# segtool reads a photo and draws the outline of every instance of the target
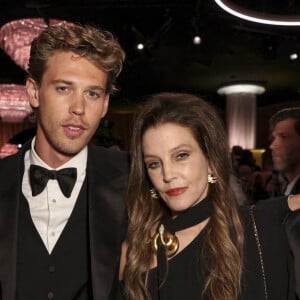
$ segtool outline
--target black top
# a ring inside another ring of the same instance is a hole
[[[289,280],[290,276],[290,255],[283,224],[286,216],[289,212],[287,204],[286,197],[269,200],[265,200],[255,206],[254,213],[262,251],[267,289],[268,297],[269,300],[276,300],[295,299],[293,294],[292,280]],[[204,284],[206,272],[203,267],[203,258],[200,258],[200,253],[205,233],[205,229],[182,251],[169,260],[169,266],[168,275],[163,285],[160,289],[160,299],[157,290],[157,273],[155,268],[150,271],[149,277],[150,281],[149,286],[153,300],[163,300],[167,299],[178,300],[199,300],[210,299],[201,296]],[[245,300],[265,300],[264,283],[260,261],[260,257],[258,253],[257,244],[254,234],[253,227],[249,212],[249,207],[242,207],[240,211],[245,228],[245,260],[242,278],[242,294],[240,299]]]
[[[159,291],[160,295],[158,295],[157,286],[157,268],[152,269],[149,275],[149,287],[153,300],[160,299],[174,299],[199,300],[203,289],[205,277],[205,270],[201,267],[203,264],[200,258],[199,252],[201,251],[201,247],[204,235],[202,231],[185,249],[169,260],[168,268],[168,272],[166,280]]]

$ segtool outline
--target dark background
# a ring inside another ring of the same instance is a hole
[[[121,91],[116,97],[131,102],[139,99],[141,95],[163,90],[173,90],[193,92],[206,97],[221,107],[225,106],[225,98],[216,94],[217,88],[225,83],[241,81],[258,82],[264,84],[267,90],[265,94],[258,97],[258,107],[272,103],[299,99],[299,61],[289,61],[289,53],[300,50],[299,36],[300,27],[285,27],[257,24],[234,17],[225,12],[212,0],[174,0],[166,1],[144,0],[74,0],[70,1],[36,0],[1,0],[0,13],[0,26],[11,20],[30,17],[40,17],[46,19],[55,18],[74,22],[89,23],[109,30],[116,34],[127,52],[127,60],[119,81]],[[232,2],[249,9],[267,13],[300,16],[300,1],[271,0],[267,1],[243,0],[233,0]],[[23,83],[26,73],[12,62],[1,49],[0,54],[0,83],[6,82]],[[202,38],[202,43],[196,47],[192,43],[192,37],[198,31]],[[139,39],[147,45],[143,52],[136,51],[135,44]]]
[[[256,82],[266,86],[266,93],[257,97],[258,117],[258,147],[265,147],[267,143],[267,119],[274,110],[290,103],[297,105],[300,98],[299,91],[300,86],[299,81],[300,76],[299,60],[290,61],[289,54],[300,49],[300,27],[283,27],[259,24],[239,19],[222,10],[213,0],[173,0],[167,1],[145,0],[67,0],[63,1],[43,0],[0,0],[0,26],[12,20],[31,17],[49,19],[54,18],[74,22],[89,23],[111,31],[118,37],[127,54],[126,63],[118,81],[120,91],[112,99],[112,112],[116,112],[118,116],[112,116],[115,124],[119,121],[121,127],[115,133],[121,136],[128,135],[130,120],[125,115],[132,112],[143,96],[153,92],[170,91],[190,92],[202,96],[220,108],[221,113],[225,114],[226,98],[217,94],[216,90],[225,83],[246,82]],[[232,0],[231,2],[254,11],[279,15],[288,15],[300,18],[300,1],[292,0]],[[0,83],[25,83],[26,72],[19,67],[0,49]],[[191,40],[197,31],[201,37],[203,42],[195,47]],[[144,42],[146,46],[143,52],[136,51],[135,45],[139,41]]]

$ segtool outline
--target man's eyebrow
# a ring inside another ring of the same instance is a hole
[[[93,89],[93,90],[97,89],[100,90],[105,91],[105,88],[101,87],[103,86],[97,85],[91,85],[93,86],[88,86],[89,89]]]
[[[53,84],[62,83],[69,85],[73,84],[71,83],[73,82],[61,79],[57,79],[52,81]]]
[[[73,83],[73,82],[62,79],[57,79],[52,81],[53,84],[63,84],[61,83],[68,85],[72,85]],[[93,85],[86,87],[89,89],[96,90],[100,90],[105,92],[106,90],[105,88],[99,85]]]

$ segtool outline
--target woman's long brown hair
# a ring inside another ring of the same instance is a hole
[[[140,300],[151,299],[147,286],[147,275],[153,260],[153,255],[149,241],[161,218],[168,213],[166,208],[161,201],[150,197],[151,182],[148,177],[143,158],[142,143],[143,134],[148,128],[157,126],[164,123],[175,123],[190,129],[202,150],[210,165],[217,182],[210,185],[208,193],[213,205],[213,211],[208,224],[204,241],[203,249],[199,250],[199,255],[210,258],[207,266],[208,274],[203,292],[211,300],[234,300],[238,298],[240,291],[240,284],[242,268],[244,235],[242,226],[237,209],[237,202],[233,191],[230,186],[231,166],[230,155],[223,123],[212,105],[198,97],[190,94],[172,93],[161,93],[152,96],[142,106],[135,119],[132,136],[131,147],[132,162],[127,199],[128,212],[129,216],[127,262],[125,266],[124,275],[125,289],[129,300]],[[200,300],[203,295],[199,295]]]

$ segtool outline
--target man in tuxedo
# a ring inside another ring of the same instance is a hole
[[[287,184],[283,191],[284,195],[296,194],[300,193],[300,107],[296,107],[292,108],[285,108],[275,113],[270,120],[272,141],[270,145],[270,148],[272,152],[272,157],[274,169],[280,172],[285,177]]]
[[[31,300],[52,299],[75,300],[101,300],[114,299],[114,286],[116,282],[121,245],[126,229],[126,216],[123,202],[127,184],[128,166],[128,157],[126,153],[93,146],[89,143],[101,120],[107,113],[110,95],[116,90],[115,81],[122,68],[125,54],[117,40],[111,33],[89,26],[74,26],[61,25],[48,27],[32,43],[26,87],[29,101],[37,116],[37,129],[35,137],[30,141],[16,154],[0,160],[0,300]]]
[[[270,119],[271,133],[273,139],[270,148],[272,151],[272,156],[274,169],[280,172],[285,177],[287,184],[283,191],[285,195],[300,194],[300,107],[296,107],[294,108],[289,108],[283,109],[274,114]],[[290,214],[286,221],[286,230],[288,239],[291,249],[295,273],[295,289],[298,299],[300,299],[300,210],[297,210]]]

